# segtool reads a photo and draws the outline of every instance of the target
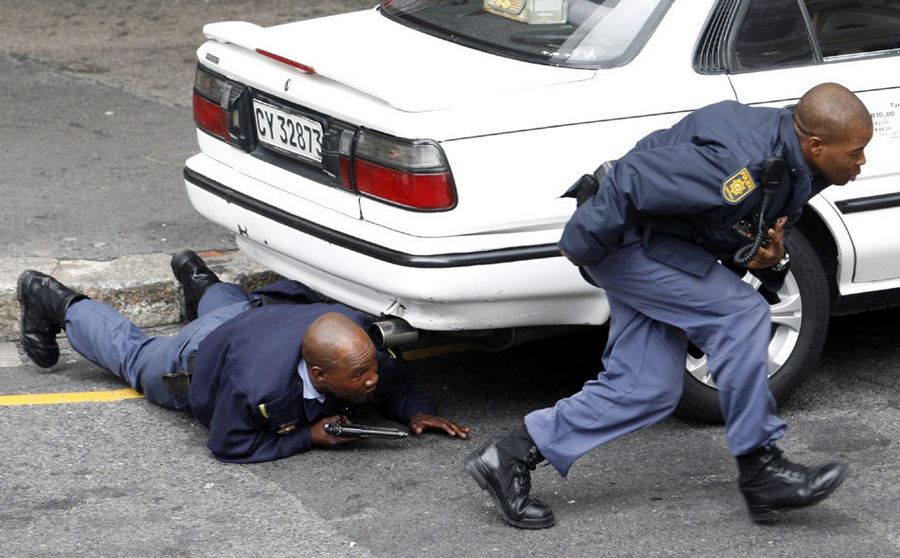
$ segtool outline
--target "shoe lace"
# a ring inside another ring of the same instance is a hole
[[[524,465],[518,464],[513,477],[514,486],[517,493],[526,495],[530,492],[531,486],[531,482],[529,470]]]
[[[802,481],[806,476],[809,470],[806,466],[793,462],[786,458],[783,453],[779,448],[772,448],[772,457],[765,467],[768,470],[775,475],[789,481]]]

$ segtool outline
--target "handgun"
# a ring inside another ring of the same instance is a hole
[[[345,437],[376,438],[388,438],[392,439],[399,438],[404,438],[409,435],[407,431],[396,428],[388,427],[379,427],[356,424],[326,423],[324,427],[325,432],[332,436]]]

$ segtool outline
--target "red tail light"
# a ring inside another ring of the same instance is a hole
[[[195,91],[193,97],[193,112],[195,122],[199,128],[208,133],[226,141],[229,141],[228,124],[228,116],[225,110],[220,106],[203,97]]]
[[[248,135],[247,126],[241,120],[240,99],[244,89],[242,85],[230,81],[203,68],[198,66],[195,77],[193,100],[193,112],[195,122],[199,129],[240,148],[246,149]]]
[[[351,173],[351,160],[345,156],[341,156],[339,160],[339,178],[341,186],[351,191],[353,187]]]
[[[405,208],[424,211],[442,211],[454,208],[457,202],[456,190],[447,160],[439,144],[431,140],[410,140],[355,127],[349,123],[335,121],[330,123],[323,139],[321,168],[335,186]],[[194,83],[193,106],[194,119],[198,129],[248,152],[258,147],[252,139],[253,127],[251,108],[252,89],[198,65]],[[303,70],[313,72],[312,68],[306,67],[268,52],[260,53]]]
[[[443,210],[452,208],[456,202],[449,173],[419,174],[385,167],[359,159],[355,162],[355,175],[357,188],[359,192],[387,201],[412,208],[428,210]]]
[[[406,140],[362,129],[357,136],[353,161],[353,175],[355,186],[358,192],[387,202],[414,209],[435,211],[452,209],[456,204],[456,193],[450,170],[442,149],[437,143],[429,140]]]

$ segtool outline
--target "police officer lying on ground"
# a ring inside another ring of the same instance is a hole
[[[701,108],[669,129],[651,133],[614,164],[599,186],[599,190],[575,211],[560,240],[561,252],[578,267],[589,282],[604,289],[611,309],[610,333],[603,357],[604,371],[574,395],[526,416],[522,427],[490,441],[467,458],[466,469],[494,498],[506,522],[521,528],[545,528],[554,524],[554,513],[545,503],[529,496],[530,470],[546,459],[565,477],[576,459],[597,446],[670,416],[681,397],[688,339],[705,352],[718,389],[729,448],[737,460],[740,487],[754,522],[774,520],[780,511],[815,504],[830,495],[844,479],[848,466],[839,462],[809,468],[789,461],[775,445],[787,427],[775,414],[775,403],[767,383],[767,352],[770,339],[770,304],[740,277],[749,269],[773,293],[782,285],[789,261],[783,240],[785,231],[798,221],[805,203],[829,184],[843,185],[855,179],[865,161],[864,149],[873,135],[873,123],[865,106],[852,92],[835,83],[816,85],[801,98],[795,110],[755,108],[728,101]],[[735,254],[749,242],[742,220],[757,224],[764,203],[764,230],[771,240],[746,262]],[[774,155],[785,160],[772,183],[782,182],[766,197],[759,183],[764,163]]]
[[[308,450],[313,446],[332,446],[353,442],[359,438],[331,436],[324,431],[325,423],[346,421],[341,411],[349,404],[372,400],[388,416],[407,423],[416,436],[427,429],[442,430],[451,436],[465,438],[469,430],[437,415],[434,401],[417,390],[409,365],[383,351],[377,351],[363,328],[364,316],[343,305],[320,303],[312,291],[295,281],[280,281],[254,293],[253,300],[287,299],[304,304],[257,304],[237,285],[222,282],[194,252],[184,250],[172,259],[172,269],[184,289],[188,318],[195,318],[173,338],[150,337],[110,307],[72,291],[51,277],[29,269],[19,276],[17,295],[21,305],[21,340],[26,353],[38,365],[47,369],[56,363],[60,354],[55,336],[63,327],[73,348],[87,359],[117,375],[158,405],[189,412],[209,429],[208,448],[222,461],[239,463],[269,461]],[[192,371],[188,393],[167,389],[166,373]]]

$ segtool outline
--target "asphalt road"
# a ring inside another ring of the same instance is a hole
[[[443,413],[472,428],[472,440],[459,442],[436,434],[400,441],[368,441],[346,450],[319,450],[268,464],[232,465],[218,463],[205,448],[205,429],[183,415],[162,409],[142,399],[100,403],[0,407],[0,456],[0,546],[5,556],[166,556],[281,555],[312,556],[817,556],[900,556],[900,419],[900,312],[889,311],[836,319],[819,369],[780,412],[791,426],[782,446],[794,460],[811,463],[840,458],[852,464],[852,475],[832,498],[814,508],[796,511],[774,526],[758,526],[749,521],[735,484],[736,472],[720,427],[689,424],[673,418],[595,450],[577,462],[566,481],[546,466],[534,473],[534,492],[554,508],[559,524],[546,531],[525,532],[504,525],[490,500],[461,469],[466,454],[493,434],[516,427],[524,413],[571,393],[591,372],[591,345],[599,349],[602,335],[589,334],[536,344],[497,354],[462,352],[414,360],[425,388],[437,397]],[[122,388],[122,384],[75,355],[64,355],[63,364],[50,372],[18,364],[13,347],[0,344],[0,393],[76,392]],[[376,413],[363,414],[357,420],[387,425]]]
[[[196,49],[204,39],[201,26],[210,22],[239,19],[265,25],[375,6],[372,0],[309,2],[286,0],[170,0],[155,2],[88,0],[61,2],[0,0],[0,199],[0,254],[4,257],[32,256],[56,258],[106,260],[129,254],[172,253],[186,247],[201,250],[234,250],[232,234],[199,218],[187,200],[181,175],[185,159],[197,152],[194,126],[190,107]]]
[[[460,352],[416,360],[424,386],[436,396],[444,413],[474,430],[466,443],[434,435],[412,440],[366,442],[347,450],[314,452],[273,463],[241,466],[217,463],[205,448],[206,430],[188,418],[137,399],[98,403],[0,406],[0,547],[3,556],[599,556],[900,556],[900,311],[886,311],[835,320],[820,368],[780,412],[791,427],[783,445],[791,457],[808,463],[840,458],[851,462],[853,474],[831,500],[770,527],[755,526],[747,517],[735,485],[735,468],[720,428],[669,420],[595,450],[578,462],[566,481],[546,466],[534,474],[534,492],[555,508],[559,525],[543,532],[523,532],[504,525],[490,500],[462,471],[463,457],[492,434],[518,426],[524,413],[571,393],[592,373],[603,341],[599,334],[540,343],[499,354]],[[202,40],[199,30],[204,22],[240,18],[264,24],[371,6],[371,1],[316,3],[284,0],[120,2],[85,0],[67,3],[0,0],[0,255],[103,259],[131,253],[173,252],[179,248],[228,249],[234,245],[228,234],[199,220],[188,206],[179,177],[184,159],[195,151],[189,103],[194,49]],[[22,364],[13,345],[0,343],[0,394],[101,391],[123,388],[119,381],[69,352],[52,372]],[[374,414],[357,418],[381,423]]]

